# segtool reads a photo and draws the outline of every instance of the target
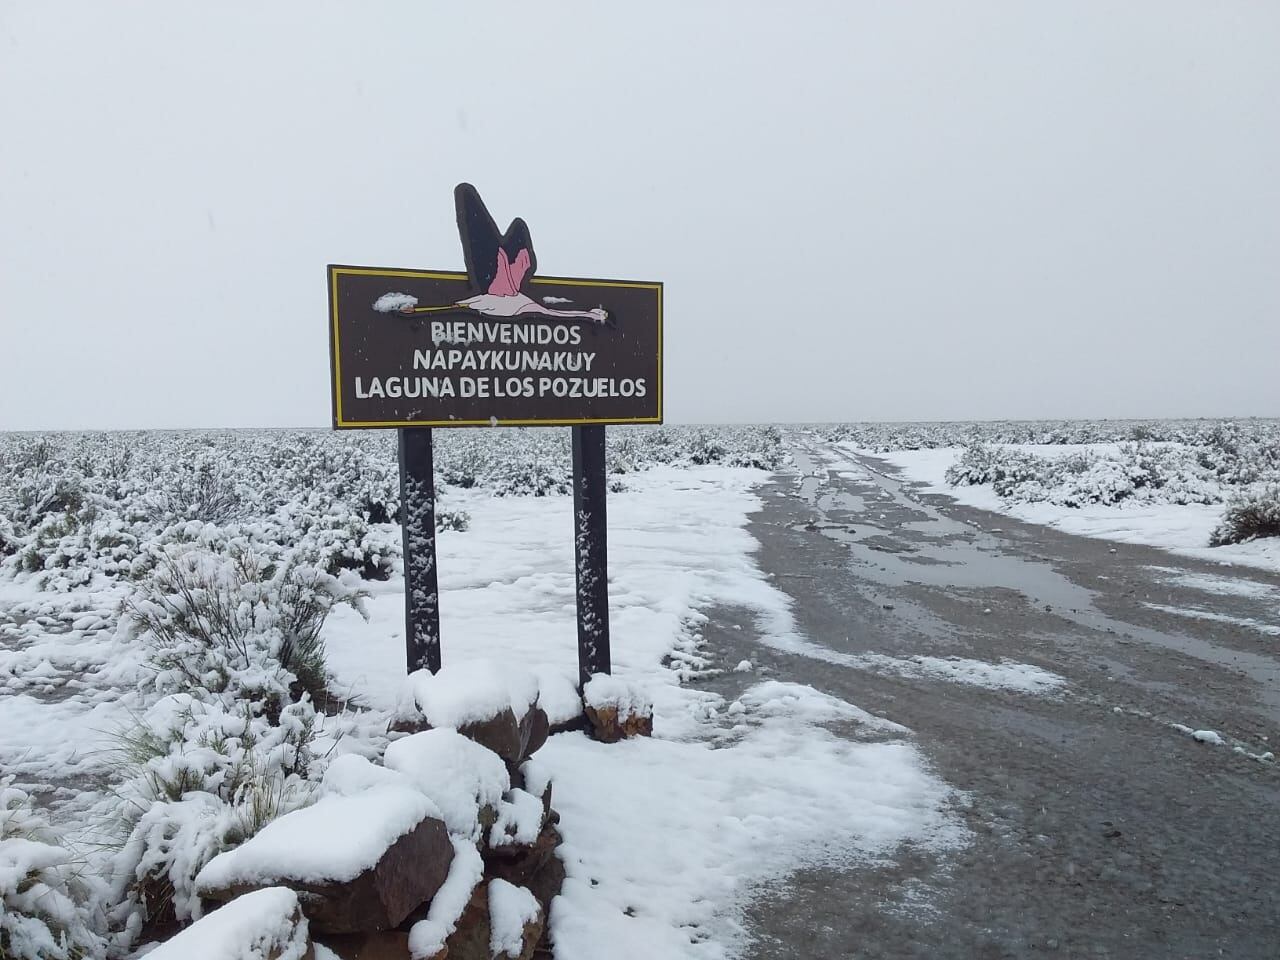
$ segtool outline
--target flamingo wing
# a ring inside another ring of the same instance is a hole
[[[458,226],[468,273],[477,294],[495,292],[494,283],[518,293],[526,278],[536,271],[536,259],[527,225],[521,218],[513,220],[505,233],[501,233],[474,186],[464,183],[455,187],[455,204]],[[500,266],[504,259],[508,267]],[[499,253],[506,255],[500,260]]]
[[[488,212],[474,187],[464,183],[455,188],[455,203],[458,227],[468,274],[477,293],[487,293],[495,278],[501,237],[496,224]]]

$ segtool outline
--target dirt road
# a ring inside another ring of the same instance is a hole
[[[963,793],[962,815],[973,837],[963,852],[944,856],[904,849],[891,865],[804,871],[757,900],[748,911],[752,958],[958,957],[1280,958],[1280,764],[1264,756],[1280,749],[1280,576],[1177,558],[1162,551],[1075,537],[912,492],[883,461],[850,456],[813,442],[796,449],[797,475],[781,475],[762,491],[765,504],[750,528],[761,543],[760,563],[793,600],[798,627],[809,640],[836,655],[826,659],[781,652],[759,641],[745,612],[716,610],[706,636],[729,665],[747,657],[779,679],[805,682],[912,728],[938,774]],[[1032,664],[1066,679],[1057,690],[1026,693],[948,681],[933,673],[895,670],[891,664],[915,656]],[[747,678],[730,673],[711,682],[730,692]],[[1200,742],[1191,732],[1213,730],[1223,742]]]

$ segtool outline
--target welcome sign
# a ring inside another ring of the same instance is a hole
[[[455,208],[467,272],[329,265],[328,274],[333,420],[334,428],[660,423],[662,419],[662,284],[654,282],[537,277],[537,260],[527,223],[517,217],[502,234],[473,186],[465,183],[455,188]]]
[[[335,428],[662,423],[662,283],[653,282],[517,276],[513,270],[497,279],[483,278],[484,294],[467,273],[334,265],[329,267],[332,418]]]

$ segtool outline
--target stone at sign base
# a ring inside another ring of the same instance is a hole
[[[444,822],[429,816],[386,848],[375,864],[348,881],[318,881],[281,875],[270,878],[266,885],[285,886],[296,891],[303,910],[310,921],[312,933],[351,933],[388,930],[397,926],[419,905],[433,897],[445,880],[453,857],[453,850]],[[258,887],[253,884],[236,882],[224,887],[205,887],[200,890],[202,899],[225,902]]]
[[[320,935],[315,941],[327,947],[342,960],[407,960],[410,956],[407,932],[396,930],[365,933]]]
[[[518,722],[512,709],[505,709],[484,720],[461,724],[455,728],[460,735],[494,752],[509,764],[517,764],[530,756],[545,744],[549,730],[547,714],[540,706],[534,705],[528,709],[523,718]],[[433,729],[424,716],[398,717],[389,728],[394,732],[411,734]]]
[[[243,957],[258,960],[311,960],[313,954],[308,937],[308,922],[300,910],[296,893],[285,888],[273,887],[254,891],[211,912],[148,954],[160,960],[231,960]]]
[[[502,879],[529,890],[539,902],[545,914],[549,914],[551,902],[561,891],[566,876],[564,866],[556,852],[561,842],[561,837],[554,825],[549,823],[543,830],[534,845],[491,853],[486,865],[486,875],[492,878]]]
[[[651,736],[653,728],[653,701],[641,687],[623,678],[603,673],[595,673],[583,686],[582,693],[585,713],[591,735],[597,740],[610,743],[637,736]]]
[[[489,912],[489,883],[478,884],[470,898],[453,934],[447,939],[445,949],[428,960],[531,960],[545,929],[545,912],[540,912],[536,919],[525,925],[519,954],[506,952],[495,955],[491,948],[492,931]]]
[[[585,712],[593,738],[602,742],[611,743],[638,736],[652,736],[653,726],[653,718],[651,713],[647,714],[629,711],[622,713],[617,705],[609,705],[598,707],[586,705]]]

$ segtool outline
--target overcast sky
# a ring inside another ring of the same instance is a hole
[[[462,269],[451,188],[474,181],[499,222],[525,217],[544,273],[663,280],[666,285],[666,411],[669,421],[712,421],[1280,415],[1280,3],[1171,0],[761,3],[70,3],[0,0],[0,429],[328,424],[325,266],[327,262]]]

